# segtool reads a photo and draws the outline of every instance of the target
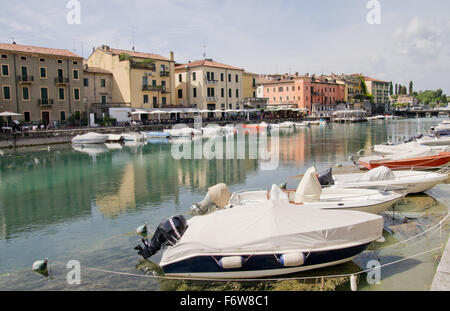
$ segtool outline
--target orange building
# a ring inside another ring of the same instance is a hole
[[[268,106],[284,106],[307,109],[310,115],[317,112],[334,110],[335,105],[345,101],[345,85],[339,84],[334,80],[323,77],[319,77],[304,75],[306,76],[289,76],[276,81],[266,82],[262,84],[264,88],[263,92],[263,96],[268,99]]]

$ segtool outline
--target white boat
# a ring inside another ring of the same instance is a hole
[[[91,132],[84,134],[75,136],[72,140],[72,144],[80,144],[78,145],[85,144],[102,144],[106,142],[108,138],[108,135],[101,134],[93,132]]]
[[[148,138],[165,138],[169,137],[169,134],[165,132],[153,131],[146,132],[142,131],[140,133],[144,135]]]
[[[425,136],[421,138],[416,140],[418,142],[417,143],[428,146],[449,146],[450,144],[450,136],[433,137],[427,136]]]
[[[295,208],[288,201],[279,199],[249,204],[244,208],[223,209],[207,215],[195,216],[186,221],[182,215],[163,220],[158,227],[150,242],[142,238],[144,246],[137,246],[138,254],[148,258],[167,245],[159,264],[166,276],[217,279],[255,278],[287,274],[340,264],[350,261],[363,251],[374,241],[381,237],[383,229],[383,220],[381,216],[366,213],[346,211],[323,210],[312,208]]]
[[[279,126],[281,128],[290,128],[294,127],[294,123],[290,121],[285,121],[287,122],[280,123]]]
[[[200,135],[203,133],[199,130],[188,127],[183,127],[185,128],[167,129],[163,130],[164,132],[169,134],[171,138],[172,137],[188,137],[193,136]]]
[[[107,141],[110,142],[119,142],[123,140],[123,139],[122,135],[118,134],[107,134],[108,138]]]
[[[373,146],[373,151],[382,154],[388,155],[395,154],[412,153],[416,153],[422,150],[424,153],[428,150],[443,152],[450,151],[450,149],[446,146],[426,146],[422,144],[417,141],[413,141],[411,142],[398,144],[396,145],[386,145],[382,144]]]
[[[404,196],[402,194],[392,191],[383,191],[367,189],[352,189],[338,188],[334,189],[328,188],[323,189],[316,175],[316,170],[312,166],[305,174],[296,190],[281,190],[277,185],[272,185],[271,191],[263,190],[236,192],[230,196],[228,204],[223,207],[228,208],[246,207],[248,204],[259,203],[280,198],[284,200],[288,200],[293,208],[300,208],[307,207],[331,210],[342,210],[361,211],[376,214],[380,214],[392,206]],[[196,203],[190,208],[197,213],[205,213],[213,207],[209,198],[214,197],[214,187],[211,188],[202,202]],[[224,184],[216,185],[222,193],[227,191]]]
[[[146,136],[144,134],[132,132],[128,132],[130,133],[123,133],[120,135],[124,138],[122,139],[127,142],[134,141],[136,142],[145,140]]]
[[[332,176],[333,183],[335,184],[330,186],[331,189],[336,188],[362,188],[384,190],[393,190],[408,194],[423,192],[446,180],[450,177],[446,174],[434,172],[428,172],[409,170],[393,171],[384,166],[380,166],[365,173],[345,174],[337,174]]]
[[[294,126],[297,128],[307,127],[308,125],[307,123],[303,122],[294,122]]]

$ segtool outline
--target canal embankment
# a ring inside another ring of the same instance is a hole
[[[435,275],[432,284],[431,291],[450,291],[450,238],[447,243],[443,253]]]

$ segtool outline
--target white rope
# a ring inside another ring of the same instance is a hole
[[[302,277],[280,278],[270,278],[236,279],[227,279],[195,278],[175,277],[156,275],[147,275],[132,273],[116,271],[109,270],[96,268],[86,267],[82,267],[82,269],[98,272],[130,276],[158,279],[180,280],[197,281],[227,282],[251,282],[255,281],[262,282],[277,281],[298,280],[317,279],[324,278],[328,278],[349,277],[352,275],[357,275],[361,274],[377,269],[391,265],[413,258],[432,252],[442,249],[442,247],[439,247],[413,255],[394,261],[373,268],[369,268],[358,272],[336,275],[328,275],[318,276]],[[54,261],[53,263],[59,263]]]

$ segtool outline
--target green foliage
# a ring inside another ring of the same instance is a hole
[[[432,90],[420,91],[416,96],[420,102],[428,105],[433,104],[439,104],[443,103],[446,104],[448,103],[448,99],[446,95],[444,94],[443,93],[442,89],[437,89],[439,90]]]
[[[119,55],[119,59],[120,61],[131,60],[133,59],[129,54],[125,53],[120,53]]]
[[[413,83],[414,82],[410,81],[409,86],[409,90],[408,94],[411,95],[412,95],[413,91]]]

